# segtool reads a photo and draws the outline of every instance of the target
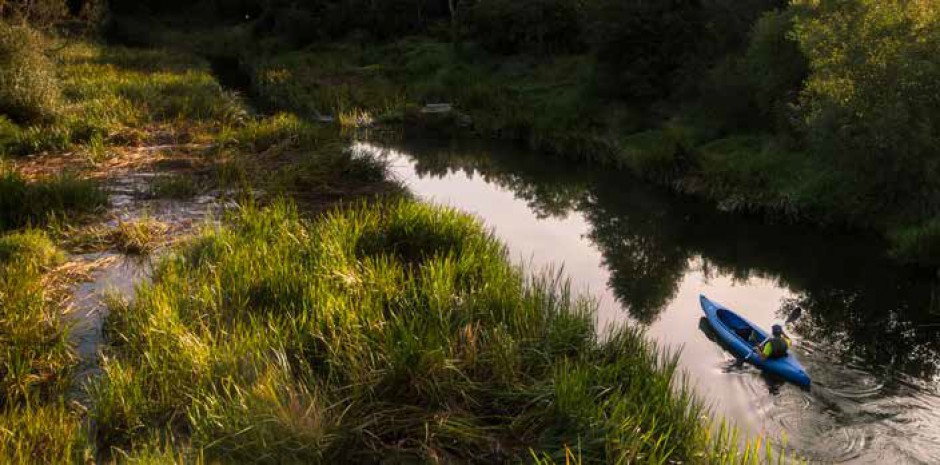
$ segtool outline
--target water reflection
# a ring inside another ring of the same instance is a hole
[[[397,145],[414,157],[415,170],[421,176],[440,176],[457,172],[477,176],[511,191],[541,217],[563,217],[576,210],[590,223],[589,239],[600,250],[610,275],[608,286],[636,321],[653,323],[675,296],[682,279],[697,257],[705,276],[729,276],[740,283],[756,277],[774,279],[795,294],[779,308],[778,317],[783,321],[798,304],[806,310],[794,327],[806,340],[827,341],[827,350],[835,350],[838,361],[859,363],[886,372],[899,371],[927,378],[937,375],[940,364],[940,307],[937,302],[938,283],[932,272],[896,266],[880,256],[883,246],[876,240],[829,230],[823,235],[817,230],[785,224],[768,224],[718,212],[694,201],[680,199],[609,170],[580,167],[554,159],[508,149],[497,150],[476,141],[437,141],[425,139]]]
[[[940,368],[940,308],[937,302],[938,283],[934,272],[899,267],[881,257],[882,244],[872,238],[782,224],[769,224],[718,212],[708,206],[638,183],[621,173],[474,142],[421,140],[382,144],[400,151],[389,156],[404,164],[396,168],[417,193],[478,213],[509,245],[555,262],[565,262],[574,280],[607,285],[597,293],[615,300],[601,306],[650,326],[650,333],[668,344],[685,346],[681,362],[708,396],[718,398],[719,410],[756,431],[788,435],[790,447],[811,458],[828,461],[878,462],[888,460],[930,463],[928,458],[940,456],[940,400],[936,385]],[[814,379],[813,392],[803,392],[767,378],[748,365],[740,366],[695,326],[701,314],[696,295],[704,290],[734,297],[725,304],[745,312],[759,325],[785,320],[798,305],[805,311],[788,329],[797,342],[795,349]],[[380,152],[375,145],[359,147]]]

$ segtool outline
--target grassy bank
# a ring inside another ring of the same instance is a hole
[[[613,166],[632,176],[672,188],[679,193],[708,199],[725,211],[764,215],[780,220],[817,222],[823,225],[878,230],[891,241],[891,253],[902,260],[927,264],[935,263],[933,228],[919,215],[903,208],[874,215],[877,203],[869,193],[845,188],[859,182],[850,172],[835,170],[825,159],[810,153],[808,148],[788,138],[761,131],[729,132],[710,121],[711,115],[694,107],[665,118],[642,113],[629,105],[602,97],[592,85],[592,59],[585,55],[556,56],[545,59],[526,57],[496,57],[476,50],[456,50],[451,44],[410,38],[390,45],[317,45],[298,51],[245,59],[259,95],[307,115],[370,114],[377,121],[445,132],[515,140],[546,154]],[[451,102],[455,111],[444,115],[423,113],[425,103]]]
[[[47,293],[49,282],[45,277],[49,268],[61,262],[63,255],[43,232],[33,230],[0,236],[0,335],[0,393],[0,457],[4,462],[17,464],[78,462],[84,457],[89,444],[82,424],[80,411],[68,404],[65,394],[71,383],[71,374],[76,362],[59,309]]]
[[[604,98],[592,84],[594,63],[589,55],[573,55],[539,58],[528,56],[499,57],[471,47],[457,48],[448,43],[413,38],[386,45],[366,45],[351,43],[311,46],[299,51],[244,57],[244,68],[251,74],[255,89],[262,98],[308,116],[363,114],[373,115],[376,121],[461,134],[516,140],[547,154],[614,166],[628,174],[670,187],[682,193],[704,197],[717,203],[723,210],[767,214],[788,219],[860,223],[862,218],[848,218],[838,211],[843,201],[831,187],[841,179],[794,147],[765,133],[722,134],[693,111],[657,123],[655,118],[624,103]],[[424,103],[451,102],[455,111],[444,115],[422,112]]]
[[[113,444],[94,440],[87,413],[88,404],[77,404],[74,396],[85,388],[72,381],[78,367],[63,315],[75,279],[83,279],[68,261],[67,253],[102,252],[145,254],[169,239],[166,225],[145,219],[108,225],[101,222],[110,216],[105,186],[111,177],[139,171],[166,173],[156,177],[139,199],[167,198],[184,199],[204,190],[224,187],[237,199],[257,191],[294,196],[306,210],[319,210],[340,201],[398,191],[399,187],[385,179],[384,165],[346,153],[337,132],[312,126],[291,115],[258,116],[235,94],[224,91],[211,73],[207,62],[192,55],[169,51],[115,47],[75,42],[45,51],[55,59],[62,100],[52,118],[14,124],[0,115],[0,200],[0,446],[0,460],[4,463],[85,463]],[[181,461],[170,445],[156,439],[134,454],[161,463]]]
[[[207,231],[160,265],[153,284],[142,287],[133,303],[114,306],[107,329],[112,345],[103,376],[93,389],[93,415],[101,443],[115,446],[131,456],[168,434],[179,456],[269,463],[511,461],[549,460],[561,463],[572,456],[583,462],[757,462],[763,455],[742,455],[728,431],[712,436],[705,411],[676,373],[676,360],[631,327],[616,329],[602,340],[597,338],[592,303],[570,295],[562,279],[549,274],[533,278],[509,263],[505,249],[470,216],[407,200],[333,211],[313,223],[302,219],[291,205],[279,202],[267,208],[245,206],[221,228]]]

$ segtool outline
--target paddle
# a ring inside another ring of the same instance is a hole
[[[785,324],[790,324],[794,322],[801,316],[802,312],[802,307],[800,306],[796,306],[791,312],[790,314],[785,321]]]
[[[745,362],[750,361],[752,357],[758,353],[756,351],[753,347],[748,354],[747,356],[742,359],[738,359],[736,366],[738,367],[742,366]],[[763,342],[762,340],[762,342],[758,344],[758,348]]]

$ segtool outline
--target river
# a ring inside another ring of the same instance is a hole
[[[562,266],[575,289],[598,298],[600,325],[633,323],[645,326],[650,337],[681,353],[680,365],[703,399],[719,414],[751,434],[765,434],[789,450],[817,463],[939,463],[940,449],[940,283],[935,272],[901,267],[884,258],[884,247],[877,239],[838,231],[775,223],[720,212],[702,203],[672,195],[614,170],[576,164],[484,142],[403,137],[403,141],[357,142],[352,149],[387,160],[392,174],[420,198],[466,211],[479,217],[508,247],[513,257],[533,269]],[[794,350],[815,383],[808,391],[767,378],[751,366],[736,367],[732,356],[713,341],[697,300],[701,293],[738,311],[765,328],[784,319],[796,305],[804,309],[801,317],[786,329],[795,341]]]

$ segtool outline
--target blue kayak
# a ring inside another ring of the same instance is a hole
[[[719,337],[737,357],[744,359],[762,370],[804,387],[809,387],[812,382],[802,366],[791,352],[786,357],[764,360],[753,349],[755,343],[749,342],[738,334],[747,329],[755,331],[759,336],[758,340],[762,341],[768,338],[767,332],[729,309],[700,295],[701,305],[709,322]]]

